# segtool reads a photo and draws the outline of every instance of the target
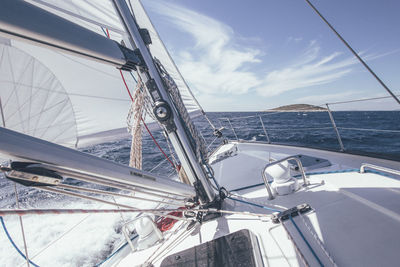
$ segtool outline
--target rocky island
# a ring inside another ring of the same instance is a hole
[[[318,112],[327,111],[327,109],[322,107],[306,104],[294,104],[290,105],[287,105],[263,111],[266,112]]]

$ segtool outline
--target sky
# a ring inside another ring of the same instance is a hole
[[[251,1],[225,0],[214,1],[176,0],[157,1],[153,0],[142,0],[143,4],[161,37],[187,82],[202,106],[207,111],[258,111],[288,104],[303,103],[320,105],[340,101],[385,96],[389,95],[361,65],[348,50],[307,4],[305,0],[255,0]],[[370,0],[314,0],[313,3],[319,10],[364,59],[367,63],[395,93],[400,94],[400,37],[398,28],[400,24],[400,3],[395,0],[376,1]],[[398,109],[399,105],[392,99],[371,101],[347,105],[336,105],[332,109]]]

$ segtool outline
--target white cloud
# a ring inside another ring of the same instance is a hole
[[[357,62],[354,58],[338,59],[341,57],[341,53],[336,52],[324,57],[321,57],[320,52],[320,47],[316,41],[311,41],[310,45],[307,48],[294,62],[280,69],[277,69],[270,72],[265,76],[263,86],[257,88],[257,92],[263,96],[271,96],[278,95],[291,90],[330,83],[350,73],[352,69],[349,67]]]
[[[193,38],[194,44],[190,46],[179,47],[174,57],[183,75],[198,96],[211,95],[215,97],[207,97],[207,106],[213,105],[220,101],[221,94],[233,95],[244,95],[252,91],[263,97],[277,96],[283,93],[303,88],[326,84],[337,80],[349,74],[357,61],[354,57],[335,52],[323,56],[319,43],[315,40],[310,41],[307,47],[290,62],[284,63],[283,67],[263,71],[264,67],[261,63],[262,51],[238,43],[244,40],[236,34],[232,28],[219,21],[199,13],[171,3],[150,1],[148,6],[159,15],[167,18],[167,22],[172,24],[181,31],[188,34]],[[286,44],[300,46],[306,42],[301,37],[288,37]],[[338,99],[350,96],[351,92],[342,94],[329,95]],[[365,59],[375,59],[385,55],[364,55]],[[270,66],[274,66],[274,61],[269,61]],[[320,101],[326,98],[321,97]],[[283,61],[278,63],[282,65]]]
[[[179,6],[163,2],[151,2],[151,8],[161,15],[168,17],[169,21],[181,30],[191,35],[195,42],[194,46],[186,49],[175,56],[178,65],[185,79],[189,81],[196,91],[209,94],[221,93],[240,94],[244,94],[251,88],[258,85],[262,82],[256,74],[245,69],[248,65],[261,62],[258,57],[261,53],[261,51],[237,45],[234,32],[230,27],[216,20],[198,13]]]

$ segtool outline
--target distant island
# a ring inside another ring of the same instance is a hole
[[[266,112],[315,112],[328,111],[326,110],[328,109],[317,106],[306,104],[291,104],[293,105],[288,105],[282,106],[275,108],[267,110],[264,111]]]

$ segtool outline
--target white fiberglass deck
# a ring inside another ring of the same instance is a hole
[[[274,224],[270,219],[246,215],[226,215],[198,226],[190,231],[185,231],[187,223],[177,223],[174,229],[165,235],[165,242],[148,249],[131,254],[119,261],[118,266],[130,266],[150,262],[156,266],[160,265],[165,256],[181,251],[230,233],[243,229],[248,229],[257,236],[263,266],[335,266],[398,266],[400,245],[400,182],[397,178],[374,172],[360,173],[349,169],[359,168],[362,161],[381,165],[399,170],[400,166],[398,162],[388,161],[356,156],[347,156],[347,166],[340,153],[318,151],[296,148],[290,153],[290,148],[286,147],[285,153],[276,153],[276,148],[269,145],[240,143],[222,146],[214,155],[213,169],[220,185],[231,190],[237,188],[262,183],[261,171],[268,162],[270,157],[276,160],[289,155],[304,154],[328,159],[332,165],[328,167],[314,169],[306,172],[316,174],[308,175],[310,185],[292,194],[269,200],[265,186],[261,185],[233,192],[232,198],[242,199],[276,209],[283,210],[304,203],[309,204],[313,210],[293,218],[294,224],[290,219],[284,222],[288,235],[281,224]],[[232,200],[226,199],[222,207],[226,210],[245,211],[270,214],[272,211]],[[216,155],[229,151],[217,160]],[[294,243],[288,238],[289,234],[293,239]],[[299,250],[295,249],[294,242]]]

